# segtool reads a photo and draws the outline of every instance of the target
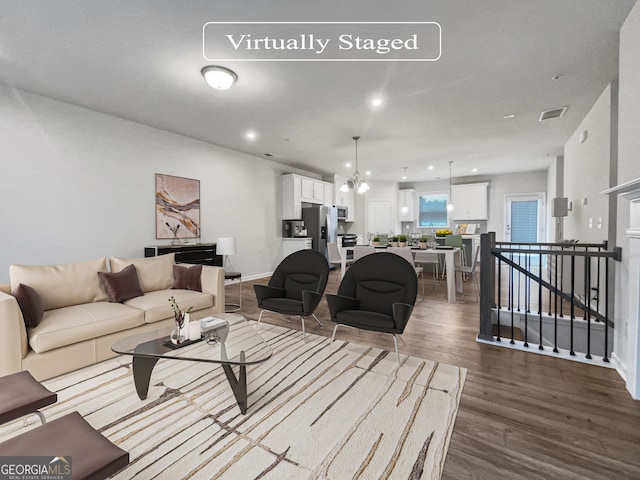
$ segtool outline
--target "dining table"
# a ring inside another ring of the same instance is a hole
[[[454,248],[442,248],[416,249],[409,247],[403,247],[411,249],[413,256],[417,252],[421,252],[432,253],[444,256],[447,275],[446,275],[448,302],[454,304],[456,303],[456,292],[463,293],[462,276],[462,272],[456,270],[456,267],[461,265],[461,249],[456,247]],[[345,276],[346,266],[348,253],[353,251],[357,246],[343,246],[341,249],[341,279]],[[384,247],[374,247],[374,253],[385,252],[388,250]],[[455,271],[455,275],[450,273]]]

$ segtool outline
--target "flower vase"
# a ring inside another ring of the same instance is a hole
[[[188,337],[188,332],[185,337],[185,328],[184,313],[180,312],[175,314],[176,328],[172,331],[171,336],[171,342],[175,344],[180,344],[184,342]]]
[[[180,244],[180,240],[175,233],[174,235],[170,242],[172,246],[176,246]]]
[[[183,313],[182,316],[183,320],[182,324],[182,328],[179,329],[180,335],[184,337],[185,341],[189,339],[189,321],[190,321],[188,312],[187,314]]]

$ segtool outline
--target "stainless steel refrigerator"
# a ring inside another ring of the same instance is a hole
[[[322,253],[328,259],[328,254],[327,243],[332,242],[337,242],[337,228],[338,224],[336,207],[316,206],[302,208],[302,217],[307,231],[307,235],[313,239],[313,246],[312,248]]]

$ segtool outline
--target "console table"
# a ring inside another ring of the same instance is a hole
[[[178,245],[176,246],[168,245],[148,246],[144,248],[144,257],[152,257],[166,254],[175,253],[175,259],[176,263],[202,264],[206,265],[223,267],[223,256],[216,254],[216,243],[203,243],[199,244]]]

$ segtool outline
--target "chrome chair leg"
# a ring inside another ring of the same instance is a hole
[[[307,342],[306,335],[306,331],[304,318],[301,316],[299,316],[301,320],[302,326],[303,337],[303,341],[306,343]]]
[[[260,324],[262,316],[265,311],[268,311],[266,310],[261,310],[258,320],[257,325],[257,330],[261,329],[260,328]]]
[[[334,341],[337,329],[340,325],[341,324],[336,324],[333,330],[333,333],[331,339],[331,343],[335,342]]]
[[[324,328],[322,323],[319,320],[313,312],[312,314],[313,318],[315,319],[318,324],[319,324],[320,328]]]
[[[42,424],[46,424],[46,420],[44,414],[41,412],[37,410],[34,413],[39,417],[42,423]]]
[[[394,340],[395,351],[396,351],[397,356],[398,364],[401,365],[401,362],[398,347],[396,334],[391,334]]]

